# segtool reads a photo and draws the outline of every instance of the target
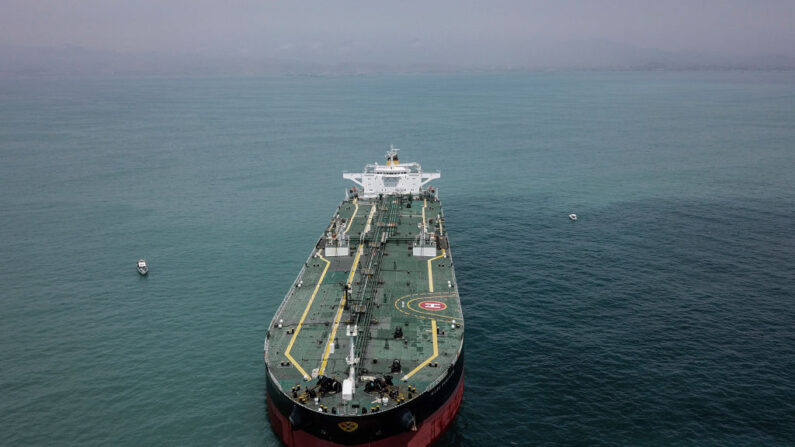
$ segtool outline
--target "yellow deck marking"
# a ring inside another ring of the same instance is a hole
[[[325,370],[330,352],[331,347],[336,335],[342,315],[345,303],[345,295],[343,292],[343,296],[340,302],[334,323],[333,328],[326,345],[321,365],[318,372],[319,376],[323,374]],[[355,275],[356,269],[358,265],[360,257],[363,251],[363,245],[360,245],[357,251],[357,253],[346,285],[350,285]]]
[[[443,249],[441,255],[435,257],[428,260],[427,262],[428,276],[428,280],[429,290],[430,292],[434,292],[433,281],[433,276],[431,263],[435,260],[445,256],[445,250]]]
[[[355,218],[359,208],[357,198],[354,198],[353,202],[355,206],[355,209],[353,214],[349,220],[348,224],[345,230],[344,229],[344,233],[347,233],[350,229],[352,225],[354,218]]]
[[[416,373],[424,367],[428,365],[427,364],[438,356],[438,348],[437,331],[436,320],[431,320],[432,326],[431,330],[432,334],[433,346],[433,355],[432,355],[420,364],[413,370],[404,376],[403,376],[402,380],[405,381],[407,380]]]
[[[376,210],[376,206],[374,203],[371,208],[371,210],[369,214],[368,219],[363,230],[360,234],[365,234],[369,232],[371,223],[372,220]]]
[[[410,303],[416,300],[423,299],[429,300],[433,299],[450,298],[457,297],[457,293],[453,292],[438,292],[433,294],[427,293],[406,295],[395,300],[394,305],[396,310],[406,315],[418,318],[427,319],[433,319],[450,321],[453,319],[461,319],[460,315],[445,315],[434,312],[435,313],[427,313],[419,311],[411,307],[409,303],[406,310],[402,309],[398,304],[408,298],[416,297],[408,302]],[[429,315],[428,317],[420,315],[419,314]]]
[[[361,255],[363,251],[363,245],[360,245],[357,251],[357,253],[352,266],[347,282],[348,285],[350,285],[355,275],[356,269],[358,265],[360,258]]]
[[[331,347],[337,332],[342,315],[345,303],[344,293],[340,301],[336,315],[334,324],[325,348],[320,368],[319,367],[318,374],[324,374],[330,352]],[[351,284],[355,276],[356,271],[361,255],[363,252],[364,245],[360,244],[358,248],[356,256],[352,265],[350,273],[347,281],[347,285]],[[366,233],[369,229],[376,210],[376,205],[373,205],[369,214],[363,233]]]
[[[412,313],[417,314],[429,315],[432,319],[443,320],[451,320],[457,318],[455,315],[446,315],[441,313],[447,310],[454,310],[449,306],[447,306],[446,309],[439,311],[424,311],[416,309],[411,305],[420,300],[427,301],[433,299],[421,297],[419,298],[415,298],[407,302],[406,301],[406,306]],[[450,296],[454,297],[455,295]]]
[[[290,360],[293,365],[303,376],[305,380],[309,380],[310,376],[306,372],[290,354],[290,351],[297,337],[301,330],[304,321],[318,292],[327,271],[330,265],[330,262],[318,254],[318,257],[326,263],[326,265],[312,294],[308,303],[298,324],[285,352],[285,356]]]
[[[432,258],[427,261],[428,277],[429,291],[434,293],[433,280],[433,275],[432,271],[431,262],[444,256],[446,251],[443,248],[442,255]],[[424,205],[422,210],[423,228],[427,231],[426,227],[427,223],[426,218],[425,209],[427,205],[427,199],[424,199]]]
[[[324,373],[330,353],[330,350],[337,332],[342,315],[345,303],[344,293],[335,319],[334,326],[327,342],[326,347],[324,351],[323,358],[318,374],[321,375]]]

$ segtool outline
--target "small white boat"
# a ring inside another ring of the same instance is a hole
[[[567,216],[573,221],[577,221],[578,218],[576,214],[572,213]]]
[[[147,275],[149,270],[144,259],[139,259],[137,263],[137,269],[139,274],[143,276]]]

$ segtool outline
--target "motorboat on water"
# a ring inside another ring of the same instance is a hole
[[[139,274],[143,276],[147,275],[149,270],[145,260],[143,259],[139,259],[137,263],[137,270]]]
[[[578,218],[576,214],[574,213],[572,213],[567,216],[573,221],[577,221]]]

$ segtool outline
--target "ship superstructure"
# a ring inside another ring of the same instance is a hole
[[[275,432],[286,445],[427,445],[436,440],[456,416],[463,392],[463,345],[464,323],[441,204],[436,190],[425,185],[441,174],[424,172],[418,163],[400,164],[396,149],[390,148],[385,165],[367,165],[362,173],[343,174],[359,186],[350,188],[274,316],[265,340],[265,361],[268,373],[268,414]]]

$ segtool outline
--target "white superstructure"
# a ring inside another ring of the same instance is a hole
[[[343,173],[343,178],[348,179],[361,186],[364,190],[359,194],[363,198],[369,198],[376,197],[380,194],[418,194],[422,191],[422,187],[432,180],[440,178],[440,172],[430,173],[422,172],[421,166],[417,163],[409,163],[401,164],[398,159],[397,149],[390,145],[390,150],[386,153],[387,165],[371,164],[366,165],[362,173]]]

